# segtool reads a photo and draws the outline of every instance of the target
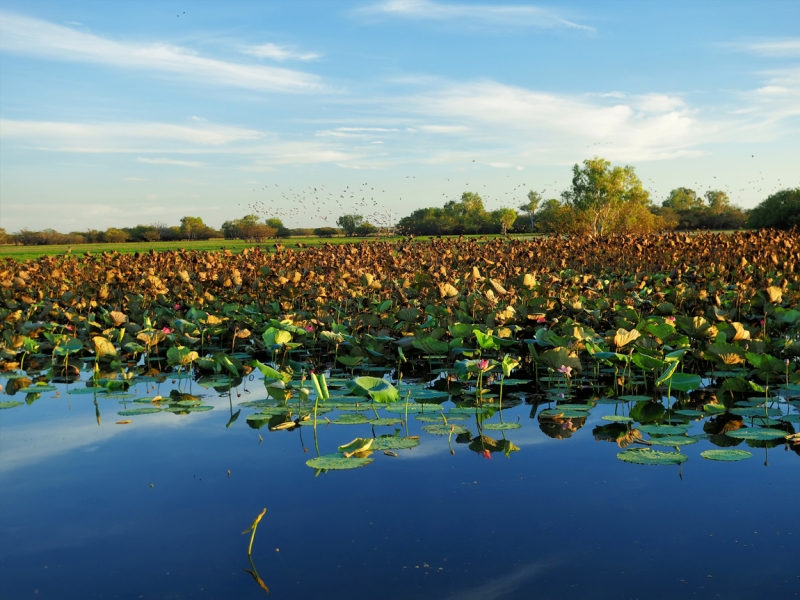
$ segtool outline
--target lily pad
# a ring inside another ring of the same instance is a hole
[[[681,435],[688,432],[688,427],[673,425],[667,425],[652,424],[648,425],[642,425],[638,428],[641,432],[653,435]]]
[[[673,447],[693,444],[697,443],[698,439],[690,436],[674,435],[667,436],[653,438],[649,440],[652,445]]]
[[[380,436],[374,439],[371,449],[376,451],[387,450],[407,449],[419,446],[420,442],[417,438],[393,436],[389,435],[390,436]]]
[[[493,431],[498,431],[518,429],[522,426],[518,423],[511,423],[489,423],[483,424],[483,429]]]
[[[331,421],[331,423],[343,425],[364,424],[369,422],[367,418],[363,415],[359,413],[353,414],[342,414],[338,416],[335,420]]]
[[[623,461],[631,463],[647,465],[669,465],[680,464],[688,460],[688,457],[682,454],[674,452],[663,452],[646,448],[634,448],[623,451],[617,454],[617,458]]]
[[[204,412],[208,411],[213,410],[214,406],[202,405],[199,406],[191,406],[187,407],[179,406],[170,406],[164,409],[167,413],[168,412],[175,414],[183,414],[197,412]]]
[[[768,428],[742,428],[737,430],[726,432],[728,436],[740,439],[751,440],[761,440],[759,441],[778,439],[784,438],[791,434],[783,430]]]
[[[622,423],[632,422],[634,420],[630,417],[619,415],[606,415],[601,417],[602,419],[608,421]]]
[[[781,417],[780,420],[784,422],[796,423],[800,423],[800,415],[798,414],[790,414]]]
[[[155,413],[162,412],[162,409],[154,407],[147,407],[143,408],[137,408],[118,412],[118,415],[123,416],[131,416],[145,414],[151,414]]]
[[[624,395],[619,397],[619,400],[626,402],[637,402],[653,400],[651,396],[636,395]]]
[[[443,424],[433,424],[422,426],[422,429],[428,433],[436,435],[450,435],[451,433],[456,435],[468,433],[468,429],[456,424],[449,424],[447,425]]]
[[[680,409],[673,412],[679,415],[693,417],[701,417],[705,416],[705,413],[698,410],[692,409]]]
[[[35,393],[52,392],[57,390],[56,386],[48,385],[35,385],[28,387],[24,388],[20,388],[17,392],[22,394]]]
[[[353,457],[347,458],[343,455],[338,453],[321,456],[307,461],[306,464],[314,469],[331,470],[345,470],[357,468],[365,466],[371,463],[374,459],[370,457],[363,458]]]
[[[402,423],[402,419],[398,417],[399,418],[387,417],[382,418],[378,418],[372,419],[368,421],[371,425],[376,426],[389,426],[396,425]]]
[[[579,410],[563,410],[559,408],[543,409],[539,414],[540,416],[556,418],[563,418],[567,419],[572,418],[580,418],[587,417],[589,413],[587,411]]]
[[[700,453],[701,457],[711,460],[731,462],[736,461],[744,460],[752,457],[752,453],[742,450],[728,449],[730,450],[707,450]]]
[[[0,409],[6,409],[13,408],[17,406],[23,405],[25,403],[18,401],[0,401]]]
[[[441,411],[442,409],[441,405],[435,404],[421,404],[410,402],[408,404],[408,414],[417,413],[432,412],[437,413]],[[406,403],[393,403],[385,407],[386,412],[404,414],[406,411]]]

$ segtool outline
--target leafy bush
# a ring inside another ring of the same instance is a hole
[[[770,196],[750,211],[747,226],[751,228],[769,228],[788,229],[796,226],[800,227],[800,188],[782,190]]]

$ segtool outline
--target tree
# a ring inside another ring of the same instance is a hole
[[[356,230],[364,221],[364,217],[356,214],[351,214],[347,215],[343,215],[338,218],[336,223],[342,230],[346,236],[353,236],[356,234]]]
[[[703,199],[699,197],[695,191],[689,188],[681,187],[672,190],[667,199],[662,202],[662,207],[671,209],[678,212],[702,208],[704,204]]]
[[[112,228],[108,228],[105,233],[104,236],[105,241],[109,243],[121,243],[127,241],[130,237],[128,233],[120,229]]]
[[[323,227],[319,228],[315,228],[313,231],[314,235],[321,237],[330,238],[338,234],[339,230],[335,228],[329,227]]]
[[[705,193],[705,197],[710,211],[714,214],[719,214],[725,212],[730,206],[730,200],[728,196],[725,192],[717,190],[710,190]]]
[[[502,234],[506,235],[509,227],[512,227],[518,216],[517,212],[513,209],[504,207],[493,211],[492,215],[495,222],[499,224]]]
[[[180,228],[182,237],[187,240],[204,239],[211,237],[208,226],[203,222],[202,218],[198,217],[184,216],[180,222]]]
[[[529,218],[531,230],[533,230],[534,224],[534,214],[538,208],[543,199],[539,193],[532,190],[527,193],[528,201],[520,205],[518,208],[527,214]]]
[[[771,228],[788,229],[795,226],[800,227],[800,187],[792,189],[784,189],[769,196],[750,211],[747,226],[753,228]]]
[[[275,235],[277,230],[260,222],[260,218],[256,215],[251,214],[236,220],[228,221],[224,222],[221,228],[223,234],[226,239],[242,239],[254,241],[259,241],[267,239]]]
[[[590,234],[600,237],[617,232],[625,231],[627,222],[624,218],[625,212],[636,206],[649,207],[649,194],[643,187],[631,166],[611,168],[611,163],[598,157],[584,161],[582,167],[576,164],[573,168],[573,177],[571,187],[562,193],[564,203],[577,211],[578,220],[585,223]]]
[[[273,218],[269,218],[265,220],[266,225],[273,228],[277,230],[284,228],[284,225],[281,219],[274,217]]]
[[[377,232],[377,227],[367,221],[359,225],[355,230],[355,234],[360,237],[366,237],[372,235]]]

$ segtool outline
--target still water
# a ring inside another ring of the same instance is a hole
[[[327,599],[375,596],[385,599],[641,598],[788,598],[800,595],[800,448],[779,441],[770,449],[738,445],[754,456],[736,463],[705,460],[699,453],[716,448],[706,437],[679,449],[689,459],[681,465],[633,465],[617,459],[618,444],[595,439],[594,428],[610,425],[603,415],[627,414],[630,404],[598,404],[584,417],[547,424],[536,415],[554,404],[531,405],[524,393],[507,401],[501,418],[522,427],[483,434],[512,441],[518,452],[485,452],[450,435],[430,435],[412,411],[405,426],[337,425],[338,409],[319,416],[316,431],[309,424],[282,431],[251,427],[246,418],[262,409],[238,404],[267,397],[257,378],[235,389],[230,397],[185,381],[135,384],[124,398],[70,393],[63,383],[31,402],[0,411],[0,598],[262,598],[266,593],[248,571],[257,572],[273,598]],[[373,462],[362,468],[316,474],[305,462],[360,437],[396,433],[421,437],[416,448],[372,453]],[[202,397],[207,412],[118,415],[141,406],[131,399],[167,395],[177,387]],[[257,530],[251,560],[246,553],[250,535],[241,534],[264,507],[267,511]],[[450,422],[477,432],[475,414]],[[688,435],[702,435],[704,419],[690,420]],[[25,395],[7,396],[9,381],[1,378],[5,400],[25,400]],[[797,403],[779,406],[782,415],[797,414]],[[485,422],[500,422],[495,411]]]

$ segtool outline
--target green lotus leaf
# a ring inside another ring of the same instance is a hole
[[[647,425],[642,425],[638,428],[641,432],[653,435],[681,435],[687,433],[689,428],[686,426],[669,425],[657,424],[649,424]]]
[[[622,395],[624,396],[619,396],[619,400],[626,402],[637,402],[650,401],[653,399],[651,396],[637,395]]]
[[[790,434],[782,430],[770,428],[742,428],[740,429],[726,432],[725,435],[735,438],[747,440],[751,440],[762,441],[785,438]]]
[[[191,406],[186,407],[180,406],[176,406],[172,405],[165,408],[164,411],[169,412],[175,414],[185,414],[197,412],[204,412],[208,411],[213,410],[214,407],[209,405]]]
[[[367,397],[371,397],[375,402],[382,403],[390,403],[397,402],[399,395],[398,391],[391,383],[384,379],[375,377],[364,376],[345,383],[348,389],[355,395]]]
[[[371,449],[375,451],[390,450],[407,449],[419,446],[420,440],[415,438],[387,435],[374,438]]]
[[[518,429],[522,426],[518,423],[511,423],[485,423],[482,425],[483,429],[493,431],[498,431]]]
[[[740,416],[749,417],[760,417],[769,416],[773,417],[782,415],[782,412],[776,408],[758,408],[754,407],[750,408],[745,408],[735,407],[730,409],[730,413]]]
[[[412,414],[429,412],[438,414],[442,409],[441,405],[435,404],[421,404],[412,402],[408,402],[408,413]],[[386,412],[404,414],[406,411],[406,404],[402,402],[398,402],[389,405],[385,407]]]
[[[800,414],[789,414],[791,415],[786,415],[781,417],[780,420],[784,422],[796,423],[800,423]]]
[[[705,416],[705,413],[694,409],[680,409],[672,412],[679,415],[691,417],[701,417]]]
[[[555,407],[556,409],[575,410],[584,411],[588,411],[594,407],[592,405],[584,404],[576,404],[566,403],[564,404],[559,404]]]
[[[707,450],[700,453],[701,457],[711,460],[731,462],[736,461],[744,460],[752,457],[752,453],[742,450]]]
[[[367,418],[363,415],[359,413],[354,414],[342,414],[338,416],[335,420],[331,421],[331,423],[342,425],[347,425],[364,424],[369,422]]]
[[[638,401],[635,406],[631,409],[630,414],[631,418],[640,423],[647,423],[659,420],[664,415],[665,411],[664,406],[657,402],[650,400],[645,401]]]
[[[606,415],[601,417],[602,419],[608,421],[622,423],[632,422],[634,420],[630,417],[619,415]]]
[[[422,426],[422,429],[428,433],[436,435],[450,435],[451,433],[456,435],[468,433],[468,429],[456,424],[449,424],[447,425],[443,424],[431,424]]]
[[[403,422],[401,418],[393,418],[377,418],[369,420],[369,423],[374,426],[389,426],[396,425]]]
[[[321,456],[310,460],[306,462],[308,466],[315,469],[328,470],[345,470],[362,467],[371,463],[374,459],[370,457],[361,458],[355,457],[348,458],[339,453],[335,453]]]
[[[22,394],[35,393],[52,392],[57,390],[56,386],[48,385],[34,385],[24,388],[20,388],[17,392]]]
[[[580,418],[587,417],[589,413],[587,411],[579,410],[573,410],[567,409],[563,410],[559,408],[543,409],[539,414],[540,416],[556,418],[563,418],[567,419],[574,418]]]
[[[0,401],[0,409],[7,409],[16,407],[24,404],[24,402],[16,401]]]
[[[669,446],[671,447],[687,445],[697,443],[698,439],[694,437],[679,435],[670,435],[666,436],[652,438],[649,440],[652,445],[663,446]]]
[[[682,454],[674,452],[664,452],[648,449],[650,448],[635,448],[625,450],[617,454],[617,458],[625,462],[647,465],[669,465],[680,464],[688,460],[688,457]]]

